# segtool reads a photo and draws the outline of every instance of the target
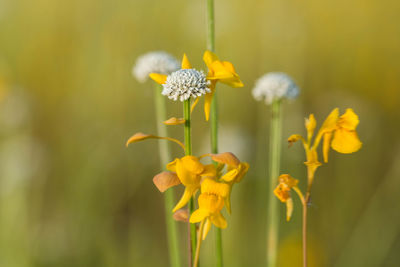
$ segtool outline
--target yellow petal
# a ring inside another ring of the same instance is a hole
[[[305,143],[305,142],[304,138],[300,135],[296,134],[292,135],[288,138],[289,147],[293,145],[293,143],[297,142],[298,140],[302,140],[303,143]]]
[[[314,133],[316,126],[316,121],[314,115],[315,114],[310,114],[308,119],[305,120],[305,126],[307,130],[307,135],[308,141],[310,141]]]
[[[216,177],[217,175],[217,171],[216,167],[212,164],[207,164],[209,165],[204,165],[204,169],[203,171],[200,175],[203,177]]]
[[[273,192],[278,199],[282,202],[285,203],[290,197],[290,189],[284,185],[282,184],[278,184],[278,185],[274,190]]]
[[[207,210],[203,209],[198,209],[194,211],[190,217],[189,222],[191,223],[195,223],[199,222],[203,220],[207,217],[208,217],[210,213]]]
[[[198,158],[194,156],[188,155],[189,156],[184,156],[181,160],[182,163],[188,171],[194,174],[201,174],[204,170],[204,165],[200,162]]]
[[[153,135],[145,134],[140,132],[135,134],[131,137],[130,137],[126,143],[126,146],[130,145],[129,144],[141,141],[148,139],[162,139],[171,141],[176,143],[181,146],[184,151],[185,149],[185,147],[183,143],[176,139],[168,137],[161,137]]]
[[[200,99],[200,97],[197,97],[192,104],[191,107],[190,113],[192,113],[194,109],[198,103]]]
[[[166,125],[178,125],[183,124],[185,123],[185,119],[181,118],[172,117],[167,120],[163,122]]]
[[[186,189],[185,190],[181,198],[175,207],[174,206],[173,212],[175,212],[185,206],[189,201],[194,193],[195,193],[197,189],[196,187],[192,187],[188,186],[184,188]]]
[[[205,239],[210,230],[212,225],[210,220],[208,219],[206,219],[202,236],[202,240],[206,240]]]
[[[201,177],[191,170],[196,167],[191,165],[194,163],[190,159],[186,158],[184,162],[183,157],[182,159],[178,159],[176,163],[176,172],[178,177],[184,186],[195,186],[199,187],[200,185],[200,179]]]
[[[184,53],[183,57],[182,62],[181,68],[184,69],[190,69],[192,68],[188,58],[186,54]]]
[[[286,220],[289,221],[290,221],[293,211],[293,202],[292,198],[289,198],[286,202]]]
[[[328,161],[328,157],[329,151],[331,144],[332,132],[328,132],[323,135],[323,154],[324,162],[327,163]]]
[[[215,91],[216,81],[214,80],[212,81],[211,82],[210,87],[211,93],[207,93],[205,96],[204,105],[204,110],[206,121],[210,120],[209,119],[210,112],[211,108],[211,105],[213,97]]]
[[[296,179],[291,176],[292,175],[287,174],[283,174],[279,176],[278,180],[280,184],[284,184],[285,185],[290,189],[293,187],[297,186],[299,180]]]
[[[235,182],[238,183],[241,181],[247,172],[249,168],[249,164],[247,162],[243,162],[239,164],[238,170],[238,174],[236,178]]]
[[[238,169],[235,168],[229,171],[221,177],[222,180],[228,182],[230,182],[235,181],[235,180],[239,173]]]
[[[354,112],[351,108],[347,108],[345,113],[341,116],[340,117],[338,122],[338,126],[346,129],[352,131],[350,130],[355,130],[358,124],[359,124],[359,120],[358,115],[354,113]]]
[[[240,79],[239,77],[235,77],[227,79],[222,79],[219,81],[229,86],[236,88],[243,87],[244,85]]]
[[[338,152],[347,154],[348,153],[352,153],[358,151],[362,146],[362,144],[358,137],[356,131],[348,131],[342,128],[340,128],[334,132],[334,136],[332,142],[332,148]]]
[[[216,162],[225,164],[236,167],[240,164],[240,161],[233,153],[229,152],[225,152],[223,153],[215,154],[211,154],[211,156],[212,160]]]
[[[164,192],[169,188],[177,185],[181,183],[178,177],[175,172],[169,172],[165,171],[158,174],[153,178],[153,182],[159,190],[160,192]]]
[[[228,185],[224,183],[220,183],[208,178],[206,180],[205,178],[201,185],[201,192],[203,193],[216,195],[221,197],[224,198],[226,197],[229,191],[229,185]]]
[[[150,73],[149,76],[151,79],[160,84],[165,84],[167,77],[167,75],[155,73]]]
[[[167,170],[172,171],[170,172],[175,172],[176,174],[176,166],[178,159],[175,159],[175,160],[171,162],[166,165]]]
[[[222,228],[220,229],[225,229],[227,226],[227,222],[221,213],[217,213],[216,215],[210,217],[211,222],[217,227]]]
[[[212,80],[217,80],[230,79],[235,77],[233,73],[228,70],[221,61],[218,60],[213,62],[212,63],[210,67],[210,68],[212,75],[208,75],[207,78],[207,79]]]
[[[337,123],[339,118],[339,112],[338,108],[335,108],[328,116],[325,120],[318,132],[313,145],[313,149],[315,149],[317,148],[322,137],[325,133],[334,131],[337,127]]]
[[[208,50],[206,50],[203,56],[203,59],[208,68],[211,69],[211,65],[214,61],[219,60],[217,56],[212,52]]]

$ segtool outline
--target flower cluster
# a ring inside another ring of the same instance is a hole
[[[293,99],[297,97],[299,93],[299,89],[295,83],[287,74],[279,72],[271,72],[264,75],[257,80],[252,92],[254,98],[259,101],[264,100],[267,105],[271,104],[274,100],[289,99]]]
[[[314,116],[312,113],[305,121],[305,127],[307,131],[307,139],[298,134],[291,135],[288,139],[290,145],[297,141],[301,140],[306,153],[307,162],[304,162],[307,168],[307,190],[305,198],[297,187],[298,181],[292,178],[288,175],[281,175],[279,178],[279,183],[277,187],[274,191],[275,195],[283,202],[291,201],[290,194],[290,189],[294,189],[299,196],[304,205],[307,205],[309,198],[311,188],[317,168],[323,164],[319,161],[317,149],[322,140],[322,150],[324,162],[328,163],[328,156],[330,148],[340,153],[349,154],[357,151],[363,146],[356,131],[359,120],[357,115],[352,109],[348,108],[343,115],[339,116],[339,109],[335,108],[327,117],[316,135],[313,143],[312,141],[316,127],[316,121]],[[288,206],[288,212],[290,218],[291,211],[289,212],[292,208]],[[281,177],[287,177],[284,179]]]

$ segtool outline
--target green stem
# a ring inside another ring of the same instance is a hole
[[[174,192],[172,188],[164,192],[164,199],[166,222],[167,232],[168,250],[169,254],[170,266],[175,267],[181,267],[179,246],[178,239],[177,227],[176,223],[171,215],[171,212],[174,206]],[[161,122],[166,120],[166,105],[165,96],[161,95],[162,86],[157,84],[154,93],[157,128],[158,136],[168,136],[167,127]],[[159,149],[161,169],[165,169],[166,164],[171,160],[171,154],[170,149],[169,142],[159,142]]]
[[[184,127],[185,149],[185,154],[188,155],[192,155],[191,129],[191,122],[190,103],[190,99],[184,101],[184,115],[185,123]],[[196,244],[196,225],[194,224],[190,224],[189,222],[190,236],[190,258],[189,256],[190,262],[190,266],[192,265],[194,254],[195,256]],[[189,217],[193,212],[195,208],[194,204],[194,200],[192,196],[189,202]]]
[[[281,127],[282,123],[281,108],[281,100],[277,100],[272,103],[271,112],[272,117],[271,118],[269,150],[269,173],[268,204],[267,239],[267,267],[277,267],[277,255],[278,233],[279,210],[277,206],[278,202],[272,191],[277,183],[277,179],[279,175],[280,167],[281,141]]]
[[[214,0],[207,0],[207,49],[215,53],[215,29],[214,4]],[[215,90],[211,106],[211,149],[212,153],[218,153],[218,108],[217,95]],[[216,228],[215,231],[216,267],[223,267],[223,260],[222,237],[222,233],[220,228]]]

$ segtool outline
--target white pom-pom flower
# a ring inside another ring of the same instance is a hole
[[[297,97],[299,93],[299,89],[291,77],[284,73],[280,72],[272,72],[264,75],[257,80],[252,92],[253,96],[256,100],[264,100],[267,104],[271,104],[274,100],[289,99],[293,99]]]
[[[206,76],[203,71],[198,71],[195,69],[181,69],[170,74],[167,78],[165,84],[163,84],[163,89],[162,94],[175,101],[179,100],[184,101],[192,97],[193,98],[199,97],[208,93],[211,93],[210,85],[210,81],[206,80]]]
[[[176,58],[169,54],[165,52],[161,51],[156,51],[154,52],[150,52],[143,55],[138,58],[132,70],[133,75],[139,82],[144,83],[148,78],[150,73],[156,73],[168,75],[177,70],[180,69],[180,65]]]

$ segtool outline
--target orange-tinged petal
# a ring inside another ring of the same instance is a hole
[[[175,212],[183,207],[188,203],[192,196],[196,191],[199,188],[197,188],[193,186],[187,186],[186,185],[185,190],[181,198],[175,207],[174,206],[173,212]]]
[[[190,217],[189,222],[191,223],[195,223],[199,222],[203,220],[210,215],[210,212],[208,210],[204,209],[198,209],[194,211]]]
[[[131,137],[130,137],[126,143],[126,146],[130,145],[129,144],[141,141],[148,139],[162,139],[171,141],[176,143],[179,145],[185,150],[185,147],[183,143],[176,139],[168,137],[163,137],[147,134],[145,134],[140,132],[135,134]]]
[[[284,185],[282,184],[278,184],[278,185],[273,191],[275,195],[281,202],[285,203],[290,197],[290,189]]]
[[[211,156],[212,160],[216,162],[225,164],[236,167],[240,164],[240,161],[233,153],[229,152],[225,152],[223,153],[215,154],[211,154]]]
[[[184,69],[190,69],[192,68],[188,58],[186,54],[184,53],[183,57],[182,62],[181,68]]]
[[[338,127],[345,128],[345,129],[350,131],[355,130],[358,124],[359,124],[359,120],[358,115],[354,113],[354,111],[350,108],[348,108],[344,114],[340,116],[338,123]]]
[[[172,117],[167,120],[163,122],[166,125],[178,125],[183,124],[185,123],[185,119],[181,118]]]
[[[295,135],[291,135],[288,139],[289,147],[293,145],[293,143],[298,142],[296,141],[301,140],[304,144],[305,142],[304,138],[301,135],[297,134],[293,134]]]
[[[175,212],[174,211],[173,218],[176,221],[188,222],[189,220],[189,214],[187,209],[180,209]]]
[[[167,77],[167,75],[155,73],[150,73],[149,76],[151,79],[160,84],[165,84]]]
[[[357,151],[362,147],[362,143],[359,139],[357,134],[356,131],[348,131],[342,128],[340,128],[334,132],[334,136],[331,144],[332,148],[338,152],[348,154],[348,153],[352,153]]]
[[[330,146],[331,146],[332,132],[328,132],[323,135],[323,154],[324,162],[327,163],[328,161],[328,157]]]
[[[221,213],[217,213],[216,215],[210,217],[211,222],[217,227],[222,228],[220,229],[225,229],[227,226],[227,222],[226,220]]]
[[[172,172],[165,171],[158,174],[153,178],[153,182],[159,190],[160,192],[164,192],[171,187],[175,186],[181,183],[176,173]]]

